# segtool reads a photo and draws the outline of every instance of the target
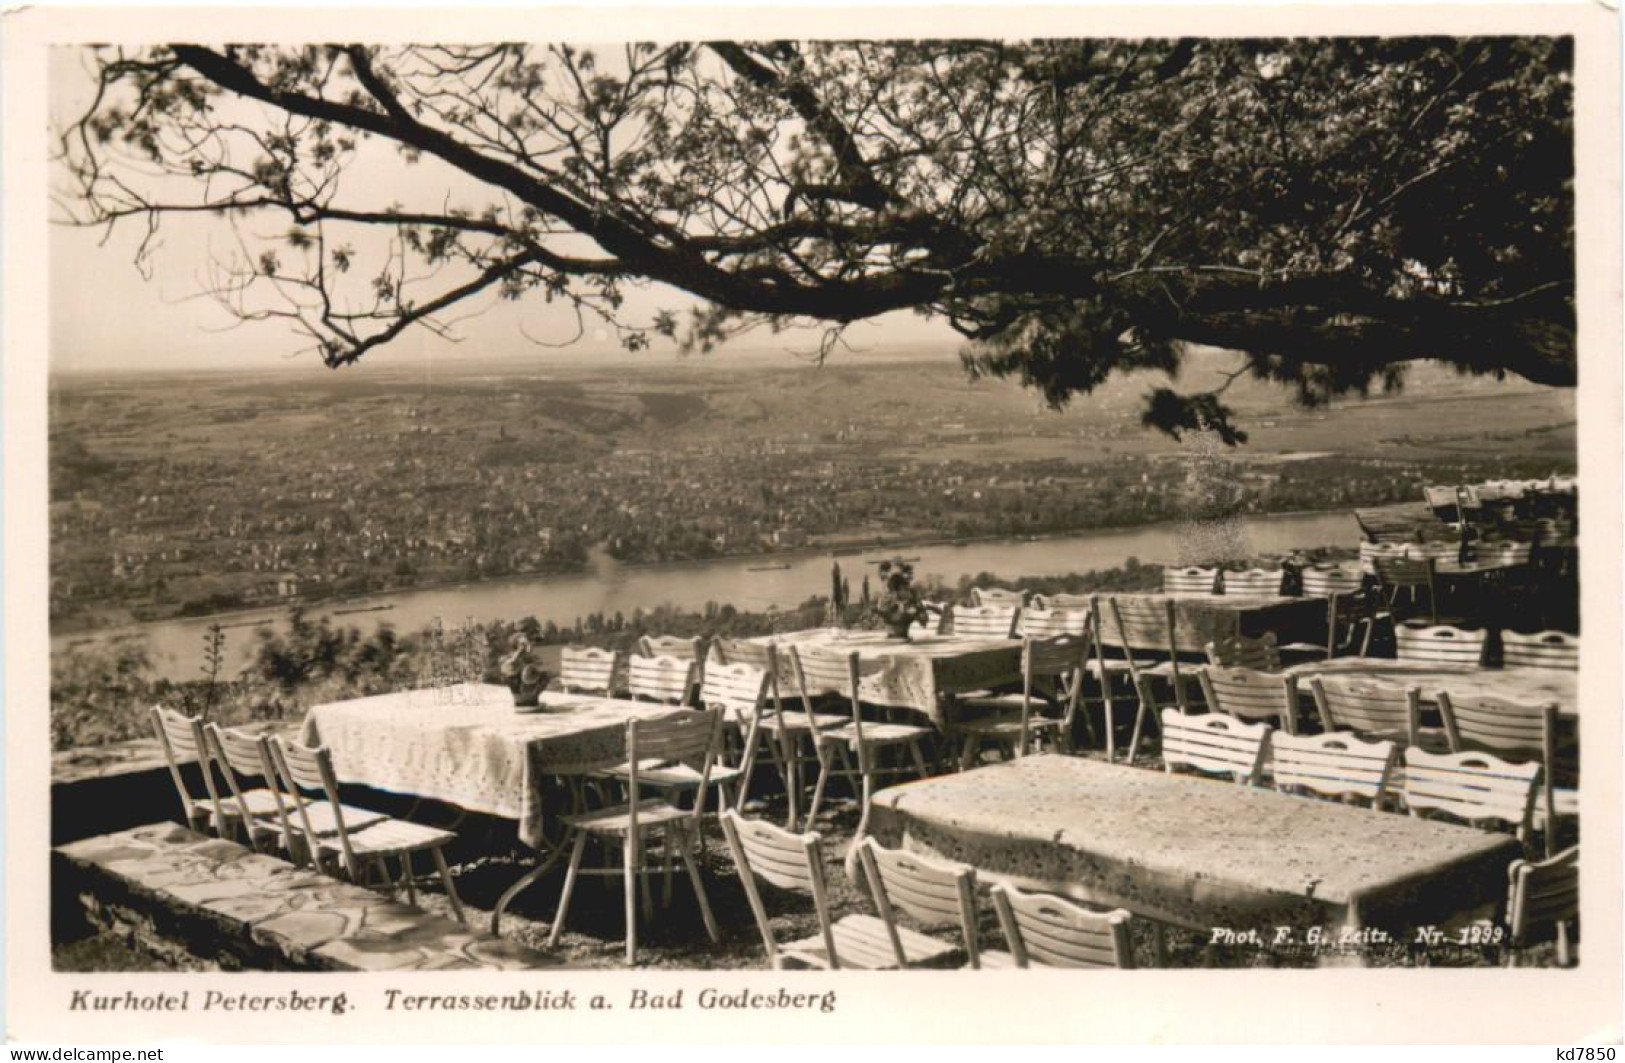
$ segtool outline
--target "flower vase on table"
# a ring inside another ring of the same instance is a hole
[[[913,573],[911,565],[899,558],[879,563],[882,590],[874,606],[875,615],[883,623],[889,638],[901,641],[911,641],[911,629],[915,623],[927,623],[930,614],[918,592],[912,585]]]
[[[552,678],[535,657],[529,640],[524,634],[516,634],[512,643],[512,652],[500,661],[503,680],[512,693],[515,706],[520,708],[535,707],[539,706],[539,697]]]

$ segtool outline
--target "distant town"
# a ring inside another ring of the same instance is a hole
[[[632,392],[619,378],[583,371],[563,380],[457,378],[427,387],[406,377],[342,378],[289,396],[269,378],[212,377],[178,389],[151,377],[118,382],[60,381],[54,389],[51,455],[52,620],[59,630],[365,594],[438,583],[579,570],[597,549],[623,562],[664,562],[933,539],[1031,536],[1177,520],[1188,512],[1188,452],[1110,405],[1062,414],[1033,410],[1031,397],[1006,384],[972,388],[950,358],[924,366],[879,364],[821,377],[812,370],[686,377],[659,391]],[[1572,470],[1573,424],[1565,395],[1526,393],[1522,403],[1483,387],[1460,400],[1478,413],[1471,423],[1416,422],[1390,409],[1390,434],[1342,440],[1336,456],[1310,448],[1342,415],[1303,411],[1300,424],[1277,425],[1279,406],[1259,427],[1276,442],[1223,454],[1238,513],[1339,509],[1413,499],[1430,479],[1539,475]],[[1381,414],[1383,401],[1350,405],[1347,420]]]

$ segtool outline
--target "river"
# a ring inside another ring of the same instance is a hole
[[[421,629],[438,616],[448,628],[466,620],[516,619],[530,615],[564,625],[596,611],[609,616],[666,604],[696,610],[711,601],[750,611],[791,607],[829,588],[832,555],[826,553],[789,558],[755,557],[660,565],[622,565],[603,555],[596,556],[591,570],[583,574],[518,579],[390,593],[373,598],[326,602],[311,608],[311,614],[370,631],[385,621],[404,633]],[[837,558],[856,595],[864,572],[874,571],[865,562],[899,554],[915,559],[916,578],[939,577],[952,586],[961,576],[989,572],[1004,578],[1051,576],[1119,566],[1132,556],[1146,563],[1176,563],[1179,556],[1179,524],[1161,524],[1128,529],[1090,532],[1052,538],[980,541],[961,545],[896,546]],[[90,634],[53,637],[53,653],[70,644],[134,637],[145,638],[155,671],[176,680],[199,677],[204,633],[212,617],[157,622]],[[1358,543],[1358,526],[1349,512],[1257,516],[1241,522],[1247,548],[1258,553]],[[228,671],[247,661],[257,623],[281,623],[282,610],[269,609],[226,617]]]

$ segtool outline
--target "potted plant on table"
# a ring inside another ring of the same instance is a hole
[[[552,676],[541,664],[528,637],[522,633],[516,633],[510,644],[511,652],[500,659],[500,667],[502,678],[512,693],[516,707],[530,707],[539,705],[539,696],[551,680]]]
[[[873,606],[874,613],[884,624],[890,638],[905,641],[910,640],[910,629],[916,623],[929,623],[930,611],[913,584],[913,567],[901,558],[879,563],[881,590]]]

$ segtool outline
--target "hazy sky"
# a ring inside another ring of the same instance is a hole
[[[207,294],[211,258],[233,254],[239,243],[226,221],[199,215],[171,215],[162,221],[159,249],[152,255],[148,280],[133,262],[145,226],[138,220],[123,221],[109,236],[105,230],[53,226],[50,240],[52,365],[58,371],[219,367],[300,364],[321,368],[315,354],[296,355],[311,342],[284,322],[241,323]],[[366,355],[362,364],[397,364],[471,356],[510,356],[529,360],[624,354],[613,337],[590,322],[582,340],[562,354],[525,338],[560,343],[577,334],[576,318],[566,309],[535,298],[503,303],[490,296],[466,309],[485,308],[456,326],[457,344],[419,328]],[[451,178],[427,165],[407,166],[391,151],[364,148],[345,175],[344,205],[375,208],[396,201],[409,208],[431,196],[436,206]],[[956,350],[960,339],[944,324],[901,312],[848,330],[847,340],[860,349],[935,342]],[[52,50],[51,109],[54,126],[62,129],[82,112],[94,87],[82,51],[73,47]],[[668,287],[629,288],[622,318],[629,323],[648,323],[659,308],[686,310],[695,300]],[[818,330],[773,335],[762,329],[738,339],[734,345],[806,354],[817,349]],[[245,234],[275,236],[288,231],[288,216],[268,213],[241,223]],[[668,343],[652,352],[628,357],[675,356],[675,346]],[[58,174],[52,189],[67,189]]]

